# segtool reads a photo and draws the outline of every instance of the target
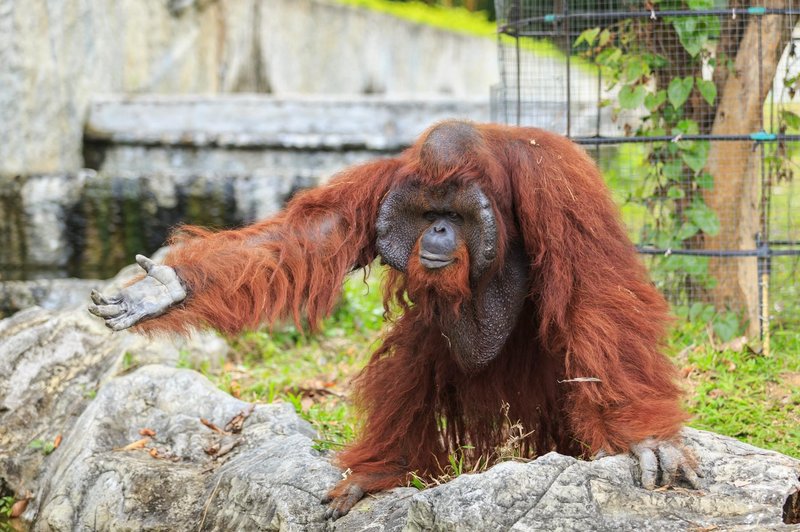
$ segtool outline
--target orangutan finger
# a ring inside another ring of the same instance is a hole
[[[652,449],[644,445],[636,445],[631,450],[638,459],[641,472],[641,477],[643,488],[650,490],[655,489],[658,470],[658,461],[655,454]]]
[[[156,263],[147,257],[138,253],[135,258],[136,262],[147,272],[149,273],[152,268],[156,266]]]
[[[121,305],[115,304],[111,304],[107,305],[90,305],[88,309],[90,313],[102,318],[114,318],[125,312],[125,308]]]
[[[691,466],[684,462],[680,466],[679,468],[683,478],[694,489],[701,489],[701,482],[699,477],[699,473],[694,470]]]
[[[326,512],[326,517],[335,520],[347,514],[357,502],[363,498],[365,494],[364,490],[356,484],[351,484],[348,488],[346,493],[336,497],[332,500],[331,505]]]
[[[682,453],[673,445],[668,443],[657,446],[657,452],[661,469],[661,474],[660,485],[665,486],[673,485],[678,475],[678,471],[684,459]]]
[[[120,331],[128,328],[136,324],[140,320],[142,316],[137,313],[125,313],[117,317],[106,320],[106,326],[116,331]]]
[[[90,296],[93,302],[98,305],[106,305],[111,302],[97,290],[93,289],[91,292]]]

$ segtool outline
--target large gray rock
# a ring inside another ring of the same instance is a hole
[[[42,506],[35,522],[34,530],[117,530],[121,529],[186,530],[195,528],[239,530],[268,529],[303,530],[324,525],[323,510],[318,497],[338,476],[337,470],[311,448],[313,432],[308,425],[297,417],[290,405],[259,405],[251,412],[242,435],[222,436],[201,423],[201,418],[223,427],[240,412],[249,412],[249,405],[225,394],[195,372],[150,365],[110,383],[102,389],[55,452],[39,497]],[[142,438],[139,429],[148,428],[156,434],[144,449],[126,451],[118,450]],[[224,446],[238,440],[237,450],[216,460],[204,451],[216,444]],[[149,449],[156,449],[159,458],[151,457]]]
[[[61,280],[49,282],[13,283],[20,291],[20,304],[28,302],[22,284],[34,288],[28,296],[50,305],[49,311],[35,305],[0,321],[0,487],[6,486],[19,495],[36,489],[45,457],[42,448],[70,429],[104,383],[141,365],[158,363],[176,365],[181,363],[218,365],[228,351],[227,343],[213,333],[198,333],[186,339],[156,338],[150,339],[129,333],[111,333],[98,318],[90,316],[85,308],[90,302],[88,295],[91,288],[115,291],[141,271],[137,266],[130,266],[110,281]],[[69,295],[57,294],[59,287],[66,289]]]
[[[334,523],[326,522],[320,498],[341,477],[328,456],[313,449],[314,432],[285,405],[249,405],[219,390],[197,372],[147,364],[153,362],[176,363],[175,347],[127,334],[109,334],[99,322],[82,313],[52,313],[33,308],[0,322],[0,424],[0,482],[18,493],[34,492],[25,516],[36,530],[331,530],[678,530],[712,528],[727,530],[781,530],[800,520],[800,461],[707,432],[686,429],[686,442],[696,455],[705,478],[703,491],[677,489],[646,491],[639,486],[635,461],[624,455],[589,462],[551,453],[527,463],[505,462],[481,474],[462,476],[447,484],[421,492],[403,487],[362,500],[348,515]],[[240,433],[220,434],[201,422],[203,418],[221,428],[241,413],[247,415]],[[64,436],[60,447],[47,456],[29,446],[33,439],[52,441],[58,433]],[[216,457],[205,451],[218,448]],[[143,437],[142,429],[154,432]]]
[[[705,477],[702,491],[682,489],[647,491],[637,481],[638,466],[629,456],[614,456],[588,462],[553,453],[547,454],[528,464],[509,462],[497,465],[484,474],[461,476],[445,486],[424,492],[414,498],[409,512],[407,528],[413,530],[520,530],[684,531],[688,529],[753,530],[782,529],[784,524],[784,508],[789,498],[796,505],[800,502],[800,461],[738,442],[734,439],[699,430],[684,429],[685,442],[696,454]],[[800,514],[796,506],[791,522],[800,523]]]
[[[314,433],[287,405],[247,405],[214,388],[206,379],[191,371],[149,366],[109,382],[80,417],[51,460],[37,500],[40,504],[34,530],[200,529],[205,530],[328,530],[320,498],[341,477],[325,456],[312,449]],[[637,485],[635,461],[624,455],[588,462],[552,453],[528,463],[506,462],[482,474],[464,475],[445,485],[422,492],[405,487],[364,500],[332,527],[338,530],[361,530],[372,527],[387,530],[684,530],[688,528],[753,529],[781,529],[785,523],[783,513],[787,498],[800,489],[800,461],[710,433],[687,429],[687,443],[696,453],[706,476],[704,491],[682,489],[647,491]],[[240,435],[221,436],[200,423],[202,417],[221,427],[237,414],[251,410]],[[121,451],[125,445],[141,439],[140,428],[151,428],[156,434],[144,449]],[[203,450],[234,441],[240,442],[229,454],[217,461]]]

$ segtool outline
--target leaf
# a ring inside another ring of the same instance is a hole
[[[667,93],[670,102],[676,109],[682,106],[688,98],[691,92],[694,82],[694,78],[690,76],[683,78],[676,78],[672,79],[668,86]]]
[[[699,91],[701,95],[709,105],[713,105],[715,101],[717,94],[717,90],[716,86],[714,82],[709,80],[704,80],[700,78],[696,78],[696,84]]]
[[[704,315],[709,316],[702,321],[709,321],[714,313],[714,307],[706,303],[702,303],[699,301],[695,301],[689,309],[689,321],[694,321],[700,318]]]
[[[654,94],[649,94],[645,97],[644,104],[647,109],[651,112],[656,111],[660,106],[664,104],[667,98],[666,91],[662,89],[658,91]]]
[[[680,121],[676,124],[676,128],[673,130],[673,134],[678,134],[680,133],[693,135],[699,133],[699,128],[698,124],[693,120],[689,119],[685,119]]]
[[[649,66],[642,58],[635,56],[628,58],[624,68],[624,78],[629,82],[635,82],[640,80],[644,76],[648,75],[650,72]]]
[[[606,45],[610,40],[611,36],[611,32],[607,29],[603,29],[603,30],[600,34],[598,44],[598,46],[602,47]]]
[[[714,178],[709,172],[703,172],[695,178],[695,183],[696,181],[698,187],[707,190],[712,190],[714,185]]]
[[[676,235],[678,239],[682,241],[692,237],[696,235],[699,229],[693,224],[689,222],[684,222]]]
[[[676,271],[681,271],[681,270],[690,275],[698,277],[707,273],[707,259],[703,257],[689,256],[680,257],[680,264]]]
[[[780,110],[780,117],[785,123],[789,128],[797,130],[800,129],[800,116],[791,111],[787,110]]]
[[[141,449],[145,448],[146,446],[151,440],[148,436],[139,440],[130,443],[122,447],[112,449],[115,451],[127,451]]]
[[[690,10],[701,10],[710,9],[714,7],[714,0],[687,0],[686,3]]]
[[[728,342],[738,334],[740,325],[738,316],[733,312],[727,312],[723,315],[718,317],[713,324],[713,330],[723,342]]]
[[[617,63],[622,55],[622,51],[619,49],[614,47],[610,47],[605,49],[596,56],[595,62],[600,65],[612,67]]]
[[[639,107],[643,104],[646,94],[645,86],[639,85],[633,87],[626,85],[620,89],[618,96],[620,107],[624,109],[635,109]]]
[[[720,23],[718,17],[712,16],[700,16],[696,17],[677,17],[669,19],[672,23],[681,43],[686,50],[692,57],[696,57],[709,41],[719,36],[720,28]]]
[[[25,498],[15,502],[12,506],[8,514],[8,517],[13,518],[19,518],[26,510],[30,500],[30,498]],[[10,531],[14,528],[9,527]]]
[[[681,181],[683,177],[683,166],[680,160],[671,160],[663,165],[663,175],[671,181]]]
[[[684,190],[677,186],[671,186],[667,192],[667,197],[671,199],[680,199],[685,197],[685,193]]]
[[[710,236],[713,236],[719,233],[720,226],[717,214],[701,201],[698,201],[693,204],[691,208],[686,211],[687,218],[695,225],[706,234]]]
[[[695,31],[696,23],[696,19],[692,17],[680,17],[672,20],[672,23],[681,43],[689,54],[693,57],[697,56],[705,43],[705,40],[702,35],[697,35]]]
[[[590,47],[593,45],[594,41],[600,33],[600,27],[585,29],[576,39],[573,47],[577,47],[583,42],[587,43]]]
[[[696,173],[701,171],[705,166],[710,148],[709,141],[698,141],[692,143],[690,148],[682,150],[681,155],[682,160]]]
[[[656,69],[661,69],[666,67],[669,63],[668,59],[663,56],[654,53],[646,52],[642,56],[645,60],[649,66],[651,70]]]

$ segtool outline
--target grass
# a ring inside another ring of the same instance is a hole
[[[497,22],[489,21],[485,12],[472,12],[462,7],[447,7],[427,4],[418,1],[406,2],[393,2],[389,0],[335,0],[336,3],[383,13],[407,21],[436,28],[455,33],[477,37],[497,39]],[[565,56],[551,41],[528,39],[521,39],[520,44],[522,49],[533,53],[539,56],[566,60]],[[581,58],[573,57],[573,65],[582,70],[593,74],[597,69]],[[500,41],[506,45],[514,45],[516,40],[506,35],[500,35]]]
[[[687,406],[693,417],[690,425],[696,428],[713,431],[739,439],[748,443],[800,458],[800,323],[785,325],[773,331],[770,356],[764,356],[758,347],[744,342],[742,338],[723,343],[716,339],[706,324],[686,322],[680,325],[671,338],[670,351],[680,370],[687,393]]]
[[[378,274],[365,279],[361,274],[353,274],[344,285],[342,301],[331,318],[326,321],[321,332],[315,335],[300,334],[294,326],[288,326],[269,334],[265,332],[246,333],[232,342],[232,358],[226,362],[222,371],[215,374],[206,367],[200,368],[222,388],[242,400],[269,402],[281,401],[292,404],[298,413],[314,425],[320,436],[316,444],[317,449],[337,449],[353,438],[356,422],[348,400],[350,381],[366,363],[372,350],[376,347],[383,321],[383,311]]]
[[[394,2],[387,0],[336,0],[337,3],[384,13],[411,22],[438,28],[453,32],[482,37],[495,37],[497,33],[496,23],[489,21],[485,13],[479,12],[472,12],[462,7],[445,7],[427,4],[420,2]]]
[[[365,364],[379,341],[383,310],[380,296],[379,275],[375,272],[366,281],[358,274],[345,282],[342,303],[319,334],[302,335],[293,327],[286,327],[271,334],[264,332],[248,333],[234,340],[232,354],[222,370],[212,371],[207,366],[199,368],[229,393],[248,401],[290,403],[320,434],[315,446],[321,450],[336,450],[354,438],[358,423],[348,398],[351,380]],[[691,426],[728,435],[757,446],[800,457],[800,323],[784,323],[773,331],[771,357],[763,356],[757,347],[739,339],[725,343],[714,333],[711,324],[697,320],[679,322],[669,339],[667,351],[679,368],[683,384],[687,391],[687,406],[692,416]],[[465,470],[474,471],[474,464],[463,464],[457,456],[444,476],[450,478]]]

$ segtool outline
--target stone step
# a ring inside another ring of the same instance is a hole
[[[86,142],[129,145],[207,147],[266,149],[395,151],[405,148],[423,131],[433,123],[449,118],[460,118],[481,121],[489,120],[489,98],[454,99],[447,97],[403,98],[375,96],[348,97],[322,96],[273,97],[261,95],[231,95],[220,96],[171,96],[149,95],[133,97],[113,96],[98,98],[90,105],[85,134]]]

